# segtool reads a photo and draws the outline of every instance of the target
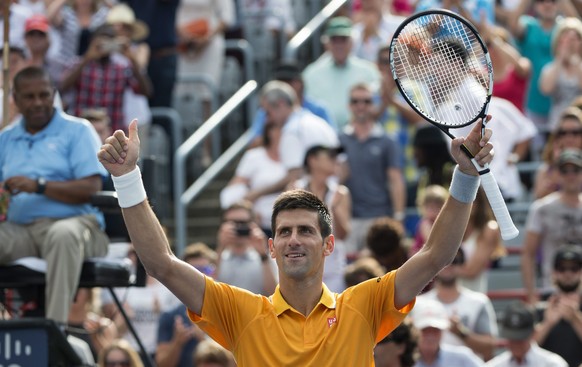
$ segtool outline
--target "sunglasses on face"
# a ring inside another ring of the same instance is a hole
[[[565,272],[571,272],[575,273],[581,271],[582,269],[580,266],[574,265],[567,266],[565,265],[557,265],[554,271],[562,273]]]
[[[551,3],[556,3],[556,0],[535,0],[536,3],[542,3],[546,2]]]
[[[559,167],[559,172],[562,174],[568,174],[573,173],[577,174],[581,172],[582,170],[582,168],[577,166],[561,166],[563,167]]]
[[[581,136],[582,134],[582,129],[568,130],[563,130],[561,129],[556,131],[556,136],[558,137],[562,137],[568,135],[577,136]]]
[[[350,104],[354,105],[359,104],[364,104],[368,105],[372,104],[372,99],[367,99],[369,98],[364,99],[352,98],[350,100]]]

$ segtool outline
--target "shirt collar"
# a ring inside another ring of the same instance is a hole
[[[57,108],[54,108],[52,117],[48,124],[41,130],[35,134],[31,134],[26,130],[25,125],[24,117],[21,117],[19,121],[16,122],[14,139],[28,138],[33,140],[40,139],[47,135],[57,133],[59,132],[59,124],[56,119],[60,112]]]
[[[280,287],[278,284],[274,293],[270,298],[271,301],[275,309],[277,316],[288,310],[293,310],[292,306],[287,303],[283,297],[280,291]],[[335,295],[330,291],[326,285],[322,283],[323,292],[319,301],[318,305],[320,304],[330,309],[335,309],[336,305]]]
[[[384,135],[384,131],[380,125],[380,124],[376,122],[371,130],[368,138],[377,137],[381,137]],[[344,129],[344,132],[346,135],[355,136],[355,133],[354,128],[351,123],[347,125],[346,125]]]

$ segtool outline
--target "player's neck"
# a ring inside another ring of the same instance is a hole
[[[307,317],[319,302],[322,294],[323,288],[321,278],[318,282],[314,278],[308,280],[298,281],[287,278],[281,278],[280,280],[279,287],[281,294],[287,303],[297,311]]]
[[[569,207],[573,207],[575,208],[580,206],[580,193],[576,191],[574,191],[570,192],[562,190],[561,193],[560,198],[563,204]]]

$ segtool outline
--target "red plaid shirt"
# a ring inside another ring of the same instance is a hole
[[[110,61],[104,64],[98,61],[90,61],[82,70],[81,75],[76,85],[74,102],[72,106],[72,114],[79,117],[84,109],[91,108],[105,108],[110,116],[113,130],[121,129],[125,130],[126,123],[123,111],[123,98],[125,87],[130,87],[137,92],[137,81],[134,77],[130,66],[118,63],[110,59]]]

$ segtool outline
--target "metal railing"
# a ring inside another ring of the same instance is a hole
[[[228,116],[244,102],[248,100],[257,89],[258,85],[256,81],[251,80],[246,83],[229,99],[193,134],[176,150],[174,157],[174,188],[175,198],[174,202],[175,218],[175,245],[176,253],[181,256],[186,245],[187,229],[186,223],[187,207],[202,191],[228,164],[233,158],[245,148],[250,139],[250,131],[246,132],[224,153],[191,185],[186,190],[186,164],[188,156],[201,144],[208,135],[221,126]]]
[[[210,91],[210,109],[211,113],[217,110],[219,103],[219,94],[218,89],[213,80],[208,74],[196,72],[185,72],[179,74],[179,83],[197,83],[205,85]],[[219,131],[216,132],[211,135],[212,143],[212,156],[215,160],[219,155],[221,150],[220,146],[221,142]],[[187,127],[193,126],[192,121],[188,121]],[[176,149],[178,145],[174,145],[174,149]]]
[[[297,62],[297,54],[298,50],[329,18],[347,2],[347,0],[332,0],[307,23],[287,44],[283,55],[284,61],[291,62]],[[314,40],[314,42],[319,42],[319,40]]]

